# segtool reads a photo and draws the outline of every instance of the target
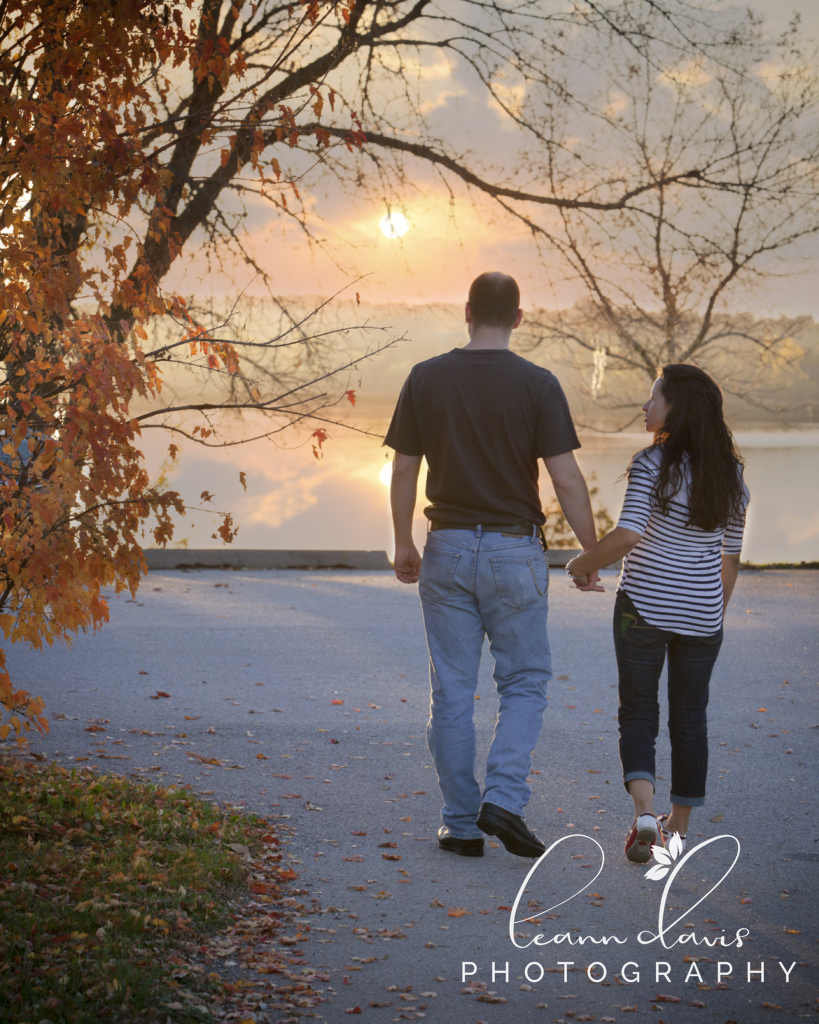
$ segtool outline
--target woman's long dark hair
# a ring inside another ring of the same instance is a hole
[[[653,445],[647,450],[658,449],[661,453],[660,469],[654,492],[655,499],[661,512],[667,516],[671,500],[680,492],[687,465],[689,480],[688,524],[709,532],[725,527],[733,516],[741,513],[744,499],[740,467],[744,462],[724,418],[722,391],[713,379],[698,367],[686,364],[668,364],[659,371],[660,385],[669,409],[664,426],[655,433]]]

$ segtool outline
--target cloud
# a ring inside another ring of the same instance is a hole
[[[629,106],[631,102],[630,98],[618,90],[610,90],[607,103],[605,109],[606,116],[613,119],[621,115]]]
[[[657,77],[657,81],[676,92],[693,89],[702,89],[713,80],[713,76],[703,68],[701,61],[691,60],[661,72]]]
[[[510,121],[510,114],[514,117],[521,117],[523,106],[527,93],[527,88],[525,83],[509,85],[502,81],[496,79],[492,84],[494,95],[488,96],[487,106],[500,114],[502,126],[508,130],[516,130],[516,126]]]
[[[465,88],[458,87],[454,89],[445,89],[439,92],[435,98],[422,102],[417,109],[420,115],[425,116],[433,111],[441,108],[451,99],[455,99],[465,96],[469,94]]]

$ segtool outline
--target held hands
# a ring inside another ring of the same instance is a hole
[[[597,570],[589,573],[576,575],[572,570],[573,563],[577,561],[580,556],[577,556],[568,563],[566,567],[567,572],[572,576],[572,581],[576,589],[582,592],[605,592],[605,588],[599,583],[599,574]]]
[[[421,556],[414,544],[408,546],[396,547],[394,562],[394,572],[399,581],[406,584],[414,584],[418,582],[420,574]]]

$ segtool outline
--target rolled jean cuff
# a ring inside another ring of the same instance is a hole
[[[681,797],[670,793],[670,802],[681,806],[690,807],[699,807],[705,805],[705,797]]]
[[[624,774],[624,785],[628,792],[628,782],[640,779],[650,781],[656,793],[656,785],[655,776],[645,771],[634,771]]]

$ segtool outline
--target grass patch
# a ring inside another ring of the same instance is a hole
[[[204,936],[224,929],[230,922],[229,901],[247,890],[246,851],[272,850],[277,842],[269,824],[251,815],[233,813],[202,800],[188,790],[158,787],[83,770],[28,765],[14,759],[0,762],[0,1019],[18,1024],[37,1024],[45,1018],[53,1024],[166,1019],[185,1021],[211,1019],[208,994],[222,989],[218,976],[191,965],[188,954]],[[237,852],[229,844],[241,844]]]

